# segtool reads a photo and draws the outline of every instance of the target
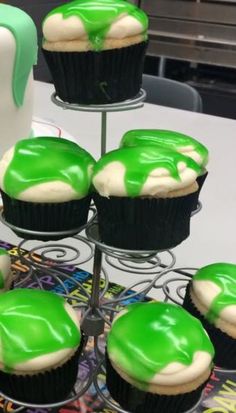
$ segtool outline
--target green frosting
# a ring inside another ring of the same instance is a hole
[[[221,290],[212,302],[210,307],[205,317],[213,324],[219,317],[222,310],[226,307],[232,305],[236,305],[236,265],[229,263],[216,263],[204,267],[197,271],[197,272],[194,276],[193,281],[210,281],[216,284]]]
[[[129,376],[139,381],[147,383],[159,372],[171,363],[178,362],[188,366],[192,364],[194,355],[197,351],[204,351],[209,353],[213,358],[214,354],[214,348],[200,322],[181,307],[170,304],[158,302],[152,302],[150,303],[138,303],[127,306],[128,311],[114,321],[110,332],[108,335],[107,346],[109,356],[114,363]]]
[[[172,178],[180,182],[180,177],[177,166],[179,162],[184,162],[188,167],[192,169],[198,174],[200,173],[201,169],[197,163],[191,159],[177,152],[161,148],[153,145],[154,146],[140,146],[128,148],[123,148],[109,152],[102,157],[97,163],[94,168],[94,173],[93,177],[109,164],[112,162],[119,162],[123,164],[125,168],[125,172],[124,181],[128,196],[133,197],[139,196],[143,186],[152,170],[159,168],[166,168],[169,172]]]
[[[3,289],[5,284],[5,278],[3,273],[1,269],[0,270],[0,289]],[[0,248],[0,256],[7,256],[9,255],[7,251],[7,250]]]
[[[0,295],[0,324],[1,346],[1,357],[5,371],[11,371],[17,364],[29,361],[34,358],[56,352],[64,349],[75,348],[80,345],[81,336],[80,331],[65,309],[65,300],[60,296],[47,291],[27,289],[16,289]]]
[[[24,12],[18,8],[3,4],[0,4],[0,27],[3,27],[12,32],[16,42],[16,51],[13,75],[12,84],[12,91],[15,104],[18,108],[23,105],[25,92],[29,76],[33,65],[37,63],[37,33],[35,25],[32,19]]]
[[[46,137],[37,138],[22,140],[15,145],[13,157],[8,166],[4,176],[4,189],[6,193],[16,199],[22,191],[36,185],[53,181],[61,181],[67,183],[78,193],[78,199],[87,195],[90,189],[91,179],[91,169],[95,163],[91,155],[75,143],[62,138]]]
[[[162,147],[173,150],[182,152],[182,149],[188,146],[192,146],[194,151],[195,151],[201,156],[202,160],[201,165],[203,167],[207,165],[208,159],[208,152],[207,148],[195,139],[191,137],[178,132],[166,130],[150,129],[146,129],[142,130],[136,129],[138,130],[131,130],[125,133],[121,141],[120,147],[125,147],[142,146],[149,145],[159,145]],[[187,152],[185,155],[188,156]]]
[[[64,19],[74,16],[80,18],[83,23],[89,39],[92,45],[94,50],[98,51],[102,50],[104,41],[107,33],[109,30],[113,22],[117,20],[122,15],[130,15],[139,21],[143,27],[143,33],[146,37],[146,33],[148,26],[148,17],[141,9],[125,0],[74,0],[53,10],[47,15],[45,20],[49,17],[55,14],[61,13]]]

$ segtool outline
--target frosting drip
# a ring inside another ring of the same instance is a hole
[[[149,303],[141,303],[129,305],[126,311],[115,319],[110,332],[108,335],[107,345],[109,356],[126,374],[133,378],[147,383],[151,381],[156,374],[172,363],[180,363],[186,366],[192,365],[195,353],[200,351],[207,352],[213,357],[214,353],[213,346],[208,337],[200,322],[179,306],[158,302],[153,302]]]
[[[220,291],[211,303],[209,310],[205,316],[210,322],[214,323],[220,315],[221,311],[227,307],[231,305],[236,305],[236,265],[229,263],[215,263],[204,267],[197,271],[194,277],[193,281],[210,281],[216,284],[220,289]]]
[[[65,300],[61,297],[50,292],[37,290],[25,289],[17,289],[0,295],[0,333],[1,331],[0,358],[6,371],[11,371],[18,364],[40,356],[55,352],[63,349],[74,348],[78,346],[81,340],[81,336],[79,328],[71,318],[65,309]]]
[[[146,14],[136,6],[124,0],[75,0],[70,2],[51,11],[45,18],[44,23],[52,16],[56,14],[62,14],[63,18],[65,19],[76,16],[82,21],[89,39],[95,51],[99,51],[102,50],[105,38],[112,24],[113,23],[126,15],[131,16],[137,20],[142,25],[144,35],[148,27],[148,19]]]
[[[29,76],[33,65],[37,63],[37,33],[36,28],[31,18],[24,12],[18,8],[2,4],[0,4],[0,26],[1,26],[9,30],[14,36],[16,43],[16,52],[12,85],[12,91],[15,104],[18,108],[23,105],[25,92]]]
[[[196,173],[195,178],[200,171],[200,166],[191,159],[177,152],[163,149],[156,146],[147,146],[141,147],[124,148],[112,151],[104,155],[97,163],[94,168],[93,181],[96,188],[96,175],[110,164],[113,162],[119,162],[125,168],[124,181],[128,196],[135,197],[141,195],[142,188],[151,173],[158,168],[163,168],[168,171],[172,178],[177,181],[181,181],[178,166],[181,162]]]
[[[195,139],[191,137],[181,133],[167,130],[150,129],[138,129],[126,132],[121,140],[120,147],[131,147],[135,146],[156,145],[160,145],[160,146],[168,149],[175,150],[188,156],[192,157],[192,151],[196,152],[200,157],[200,162],[197,162],[203,167],[207,165],[208,159],[208,151],[206,147]]]
[[[79,198],[87,195],[89,191],[91,182],[90,171],[95,162],[91,155],[75,143],[62,138],[44,137],[30,139],[18,141],[15,147],[13,157],[8,166],[5,173],[3,183],[4,189],[7,194],[15,198],[22,192],[33,186],[53,181],[62,181],[71,186],[76,192]]]

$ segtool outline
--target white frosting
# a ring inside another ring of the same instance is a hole
[[[123,15],[112,24],[106,36],[106,38],[122,39],[126,37],[129,37],[138,35],[142,33],[143,31],[143,27],[141,23],[136,19],[132,16],[127,15]]]
[[[169,192],[182,189],[187,187],[194,183],[197,177],[197,173],[192,169],[187,167],[184,162],[179,162],[178,167],[180,177],[180,181],[171,177],[169,171],[164,168],[157,168],[151,171],[142,188],[140,196],[166,196]],[[124,179],[126,171],[125,167],[120,161],[114,161],[105,166],[105,167],[94,176],[93,181],[94,186],[101,196],[107,197],[112,196],[127,196],[127,193]]]
[[[202,351],[198,351],[194,353],[193,360],[192,364],[188,366],[178,362],[171,363],[154,376],[150,383],[161,385],[168,385],[170,386],[175,385],[179,385],[187,383],[193,381],[197,378],[204,374],[211,364],[212,359],[211,355],[207,352]]]
[[[64,19],[62,13],[58,13],[51,16],[46,19],[43,25],[43,31],[44,37],[47,41],[52,42],[68,41],[77,40],[83,40],[88,39],[88,36],[86,30],[82,21],[79,17],[75,16],[71,16]],[[128,37],[139,35],[143,32],[143,27],[141,23],[136,19],[132,16],[124,14],[117,19],[113,22],[109,30],[106,35],[105,39],[122,39]]]
[[[15,39],[12,33],[6,28],[0,27],[0,158],[6,150],[20,139],[22,138],[26,138],[30,135],[33,110],[33,78],[32,74],[30,75],[26,89],[23,105],[19,107],[16,106],[13,98],[12,87],[12,81],[14,66],[16,47]]]
[[[5,255],[0,255],[0,270],[4,280],[4,286],[1,290],[0,288],[0,292],[2,292],[8,289],[9,288],[13,278],[11,270],[11,260],[9,254],[3,254]]]
[[[216,297],[218,296],[221,291],[220,287],[215,283],[213,281],[193,280],[192,285],[193,291],[195,295],[201,304],[205,307],[206,311],[207,312],[211,306]],[[220,318],[231,324],[235,326],[236,324],[236,304],[234,305],[230,305],[224,308],[220,313]]]
[[[46,202],[50,203],[51,202],[65,202],[71,200],[78,199],[78,193],[68,184],[64,182],[60,181],[54,181],[45,183],[35,185],[20,193],[18,197],[19,200],[31,202],[42,202],[40,203]]]
[[[68,348],[66,349],[60,350],[53,353],[43,355],[43,356],[36,357],[32,359],[22,363],[15,365],[15,374],[20,374],[23,372],[27,372],[28,374],[37,372],[49,369],[61,365],[65,362],[72,356],[76,349],[77,348]],[[79,316],[75,311],[70,305],[66,303],[65,305],[65,309],[80,331],[79,320]]]
[[[195,151],[194,147],[192,145],[188,145],[190,146],[180,147],[178,148],[178,152],[182,153],[182,154],[191,158],[199,165],[201,166],[203,162],[203,158],[199,153]]]
[[[43,32],[44,38],[48,41],[52,42],[63,41],[68,41],[78,39],[87,39],[87,34],[84,27],[83,23],[79,17],[73,16],[64,19],[62,14],[57,13],[53,15],[46,19],[43,25]]]
[[[55,181],[48,182],[34,185],[30,187],[18,194],[17,199],[24,201],[31,202],[49,202],[47,203],[54,202],[54,203],[61,202],[66,202],[72,200],[79,199],[80,195],[68,184],[62,181]],[[3,157],[0,161],[0,187],[5,191],[4,183],[4,179],[5,173],[13,157],[14,153],[14,147],[6,152]],[[92,169],[91,164],[88,168],[88,173],[91,177]]]

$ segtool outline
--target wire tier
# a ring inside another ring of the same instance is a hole
[[[117,112],[137,109],[143,107],[146,97],[146,93],[144,89],[140,89],[139,93],[133,98],[121,102],[109,104],[99,105],[91,105],[73,104],[62,101],[57,95],[56,92],[52,94],[51,99],[54,104],[60,107],[65,110],[66,109],[75,111],[90,112],[100,112],[98,113],[107,112]]]

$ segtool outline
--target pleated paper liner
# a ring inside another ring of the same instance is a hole
[[[193,208],[193,203],[195,199],[195,194],[169,199],[153,198],[103,197],[94,192],[93,196],[98,212],[98,222],[101,241],[111,246],[125,249],[148,250],[159,250],[172,248],[179,244],[189,236],[190,230],[190,219]]]
[[[203,174],[198,176],[196,180],[197,180],[198,186],[198,190],[195,194],[195,200],[193,206],[193,210],[197,209],[200,193],[204,184],[205,181],[208,175],[208,171],[205,170]]]
[[[98,52],[93,51],[81,52],[52,52],[42,49],[50,70],[57,95],[64,101],[69,103],[90,104],[109,104],[122,101],[133,97],[137,95],[142,84],[142,77],[145,54],[147,46],[147,41],[126,47]]]
[[[59,402],[67,398],[71,392],[77,379],[78,373],[79,360],[83,347],[84,340],[82,339],[79,348],[71,358],[61,366],[51,370],[40,373],[28,375],[16,375],[0,371],[0,391],[9,397],[23,402],[35,404],[47,404]]]
[[[121,407],[133,413],[174,413],[183,413],[189,410],[197,404],[201,397],[202,392],[207,382],[205,382],[196,390],[188,393],[171,396],[164,395],[160,395],[142,391],[136,388],[127,382],[122,378],[120,376],[113,367],[109,360],[109,358],[106,353],[106,383],[109,391],[113,399],[121,405]]]
[[[236,369],[236,340],[228,335],[212,324],[199,312],[192,301],[190,294],[191,282],[187,285],[186,294],[184,299],[183,306],[187,311],[200,320],[203,326],[207,332],[214,346],[215,350],[215,355],[214,362],[216,366],[226,369],[232,370]]]
[[[87,221],[89,208],[91,200],[91,196],[89,195],[80,200],[76,200],[60,203],[39,203],[27,202],[11,198],[5,192],[1,191],[3,203],[5,220],[15,226],[23,229],[42,232],[61,232],[76,229],[86,224]],[[34,235],[27,234],[15,231],[17,235],[27,239],[42,239],[44,240],[59,239],[62,237],[54,236],[47,237],[43,236],[38,238]]]

